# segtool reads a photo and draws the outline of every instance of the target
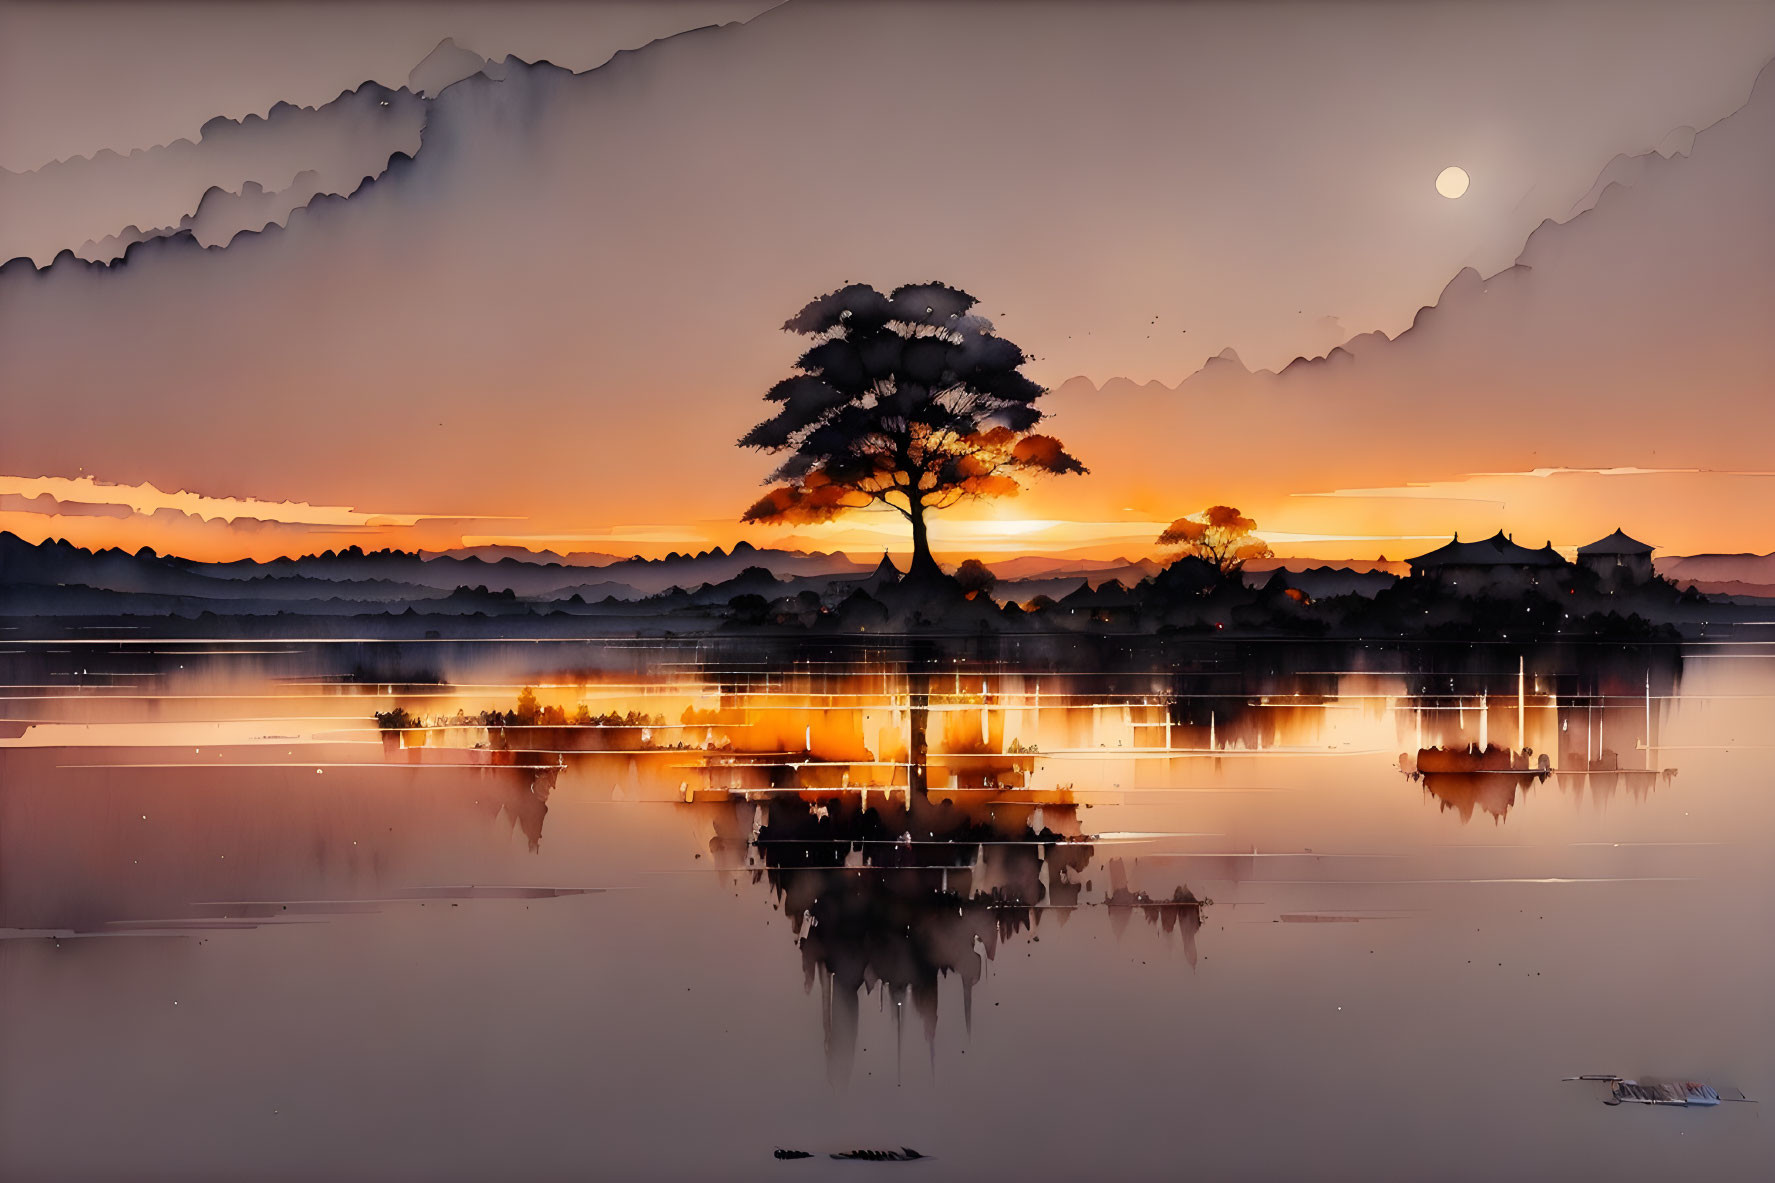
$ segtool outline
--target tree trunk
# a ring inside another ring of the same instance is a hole
[[[911,502],[909,514],[912,528],[913,550],[909,576],[927,576],[941,573],[929,548],[927,524],[922,500],[914,498]]]
[[[928,669],[929,659],[920,653],[908,667],[909,737],[908,760],[909,809],[923,815],[927,803],[928,781],[928,729],[930,674]]]

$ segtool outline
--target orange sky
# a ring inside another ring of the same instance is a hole
[[[907,549],[905,526],[897,515],[869,512],[828,524],[770,528],[743,526],[735,519],[695,519],[670,524],[540,529],[527,520],[472,520],[289,503],[271,504],[77,480],[0,478],[0,527],[32,541],[58,537],[88,547],[151,548],[202,560],[261,559],[351,546],[438,550],[467,545],[511,544],[533,550],[655,556],[737,543],[866,554]],[[1282,489],[1236,498],[1280,557],[1314,561],[1401,559],[1431,549],[1453,532],[1476,538],[1504,528],[1525,542],[1569,550],[1621,526],[1665,554],[1736,550],[1750,534],[1733,517],[1698,523],[1690,517],[1693,504],[1766,504],[1775,473],[1652,471],[1587,472],[1546,470],[1404,486],[1301,491]],[[1058,554],[1102,559],[1164,554],[1153,542],[1171,518],[1203,508],[1181,502],[1165,507],[1149,501],[1092,519],[1044,515],[1041,503],[1063,512],[1066,503],[1100,504],[1115,487],[1107,477],[1087,476],[1008,501],[965,507],[944,515],[933,527],[933,546],[947,558]],[[45,493],[63,502],[63,512],[41,512]],[[89,512],[66,512],[69,502]]]
[[[1217,502],[1244,509],[1283,554],[1325,560],[1427,551],[1455,530],[1574,546],[1621,526],[1666,552],[1775,550],[1775,486],[1760,472],[1775,409],[1775,83],[1751,84],[1775,50],[1775,8],[1629,6],[808,5],[792,1],[745,22],[646,45],[671,29],[635,8],[620,21],[552,24],[548,5],[448,25],[448,10],[324,6],[300,54],[280,18],[205,4],[152,6],[154,20],[116,30],[25,6],[0,61],[0,234],[26,240],[38,262],[58,243],[170,222],[206,187],[319,169],[349,195],[284,216],[289,224],[212,247],[157,239],[109,270],[66,257],[0,272],[0,530],[210,558],[301,553],[352,545],[439,548],[493,542],[627,556],[745,540],[863,553],[904,546],[898,518],[792,528],[741,527],[770,459],[735,447],[798,343],[777,330],[802,302],[853,279],[883,286],[939,278],[981,297],[980,310],[1031,355],[1053,430],[1092,471],[944,515],[932,530],[938,554],[1149,554],[1164,524]],[[445,34],[483,54],[546,55],[586,73],[511,66],[449,87],[425,106],[419,148],[411,102],[252,122],[180,150],[31,166],[111,140],[123,149],[191,136],[194,112],[265,112],[270,87],[318,105],[347,84],[401,83],[424,45]],[[864,137],[830,95],[893,94],[899,104]],[[1451,162],[1473,173],[1458,201],[1439,196],[1433,178]],[[362,160],[417,153],[359,189]]]

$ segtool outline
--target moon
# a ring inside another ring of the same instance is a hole
[[[1448,199],[1459,199],[1467,190],[1470,183],[1469,175],[1460,167],[1451,165],[1440,172],[1435,180],[1435,187],[1439,194]]]

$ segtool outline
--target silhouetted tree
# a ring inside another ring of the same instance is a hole
[[[765,397],[782,407],[740,439],[741,446],[789,455],[768,479],[781,482],[743,514],[747,522],[805,522],[829,520],[848,510],[885,504],[908,518],[913,542],[912,574],[936,573],[928,542],[927,515],[966,498],[1015,494],[1021,474],[1086,472],[1057,439],[1030,431],[1044,418],[1035,401],[1046,391],[1019,371],[1026,358],[1020,347],[994,334],[989,320],[970,314],[976,298],[945,284],[901,286],[888,295],[856,283],[812,301],[783,327],[815,339],[796,364],[797,374],[774,385]]]
[[[753,593],[744,593],[731,598],[728,603],[734,620],[742,623],[755,624],[763,623],[767,616],[769,606],[768,602],[763,596]]]
[[[1179,518],[1158,537],[1158,545],[1179,547],[1184,555],[1200,558],[1214,565],[1224,580],[1237,573],[1248,560],[1269,557],[1272,553],[1267,543],[1254,536],[1255,520],[1242,516],[1235,507],[1216,505],[1198,514]]]
[[[955,573],[955,577],[963,592],[967,594],[978,592],[988,596],[997,582],[997,576],[982,562],[976,558],[969,558],[960,564]]]

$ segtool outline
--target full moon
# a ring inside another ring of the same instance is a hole
[[[1451,165],[1443,170],[1436,178],[1435,186],[1439,194],[1448,199],[1459,199],[1468,189],[1470,181],[1468,174],[1460,167]]]

